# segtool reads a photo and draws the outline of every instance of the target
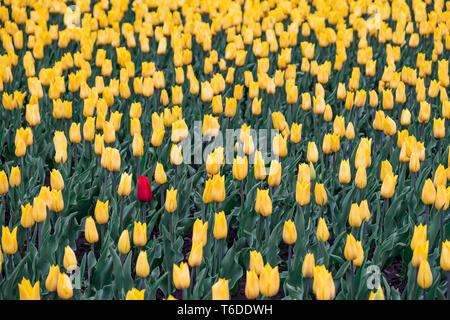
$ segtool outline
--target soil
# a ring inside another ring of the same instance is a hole
[[[403,280],[404,275],[402,273],[402,260],[400,255],[399,255],[394,258],[394,259],[391,265],[389,266],[383,271],[386,277],[386,279],[390,286],[392,286],[397,289],[398,289],[401,294],[403,292],[405,288],[407,283],[407,280],[406,276]]]

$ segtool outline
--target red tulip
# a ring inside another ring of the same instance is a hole
[[[148,202],[151,200],[152,196],[152,192],[150,183],[147,177],[143,176],[139,176],[138,185],[138,198],[139,200],[144,202]]]

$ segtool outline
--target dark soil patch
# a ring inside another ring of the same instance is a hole
[[[402,268],[402,260],[400,255],[399,255],[394,258],[393,263],[383,270],[383,271],[385,275],[386,279],[390,286],[392,286],[397,289],[402,293],[404,290],[406,286],[407,282],[407,278],[403,275]]]

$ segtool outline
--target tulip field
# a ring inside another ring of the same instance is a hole
[[[450,137],[449,66],[450,34],[450,2],[442,0],[347,1],[319,0],[6,0],[0,1],[0,226],[0,300],[254,300],[450,300]]]

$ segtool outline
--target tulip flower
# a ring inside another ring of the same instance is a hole
[[[429,206],[434,204],[436,196],[436,191],[432,181],[428,178],[423,185],[421,198],[422,202],[426,205],[426,219],[428,225],[429,215]]]
[[[144,300],[145,298],[145,289],[139,290],[135,288],[133,288],[127,292],[125,300]]]
[[[381,287],[381,285],[377,290],[376,292],[371,291],[369,298],[369,300],[385,300],[384,292],[383,291]]]
[[[99,236],[97,230],[94,219],[92,217],[88,217],[85,222],[85,235],[86,241],[92,244],[93,244],[98,241]]]
[[[140,251],[140,252],[137,259],[136,266],[136,275],[141,278],[142,278],[142,282],[144,281],[143,279],[147,277],[150,273],[150,267],[148,262],[147,253],[146,251]]]
[[[128,254],[128,253],[130,250],[130,245],[129,234],[127,229],[125,229],[122,233],[119,239],[118,244],[117,246],[120,253],[124,255]]]
[[[213,285],[212,286],[212,300],[228,300],[230,299],[229,288],[229,284],[228,280],[222,278],[218,278],[220,279]]]
[[[393,195],[395,191],[395,186],[398,176],[399,175],[394,175],[390,172],[384,177],[383,182],[381,188],[381,193],[380,191],[381,196],[387,199],[391,198]]]
[[[21,205],[21,225],[22,227],[27,229],[32,227],[34,224],[35,222],[32,213],[33,208],[32,207],[28,202],[25,206]]]
[[[260,275],[262,270],[264,267],[263,259],[261,253],[254,250],[250,251],[250,256],[249,269],[255,271],[257,275]]]
[[[427,225],[422,225],[422,223],[418,224],[420,225],[414,227],[414,231],[412,239],[410,245],[411,250],[414,251],[418,244],[422,242],[425,242],[427,238]]]
[[[420,264],[417,276],[417,282],[419,286],[423,289],[424,289],[424,300],[426,300],[426,289],[427,289],[432,285],[433,277],[430,266],[427,259],[423,259]]]
[[[95,214],[95,218],[98,224],[102,225],[107,223],[109,219],[109,200],[105,202],[103,202],[99,200],[97,200],[94,213]]]
[[[260,290],[259,289],[259,281],[257,273],[253,270],[250,270],[246,271],[246,277],[245,294],[247,298],[247,299],[251,300],[256,299],[259,295]]]
[[[2,226],[2,237],[1,241],[4,254],[12,255],[16,253],[18,248],[17,241],[17,227],[16,227],[11,231],[10,231],[8,226]]]
[[[272,160],[270,166],[268,180],[268,184],[273,188],[277,186],[281,183],[281,175],[282,167],[280,162],[276,160]]]
[[[73,295],[73,288],[72,283],[69,277],[66,273],[60,273],[58,278],[57,287],[57,293],[59,298],[62,299],[66,300],[70,299]]]
[[[63,264],[65,269],[70,272],[76,269],[77,267],[77,260],[74,252],[70,246],[66,246],[64,255]]]
[[[262,156],[262,155],[261,151],[257,150],[255,151],[254,170],[254,175],[256,180],[264,180],[266,177],[266,172],[264,160]]]
[[[50,180],[51,188],[54,189],[59,190],[63,190],[64,188],[64,181],[62,176],[59,170],[55,169],[53,169],[50,173]]]
[[[313,253],[307,253],[305,256],[302,266],[302,273],[303,277],[307,279],[313,277],[314,273],[315,262],[314,255]]]
[[[3,170],[1,171],[0,172],[0,195],[3,195],[8,193],[9,189],[9,183],[8,178],[4,170]]]
[[[147,225],[146,223],[136,222],[135,220],[134,224],[133,233],[133,242],[135,246],[137,246],[141,247],[146,245],[147,241]]]
[[[420,242],[416,245],[413,254],[411,264],[412,262],[413,267],[418,268],[419,268],[420,264],[422,260],[426,260],[428,255],[429,242],[427,239],[426,241]]]
[[[352,228],[356,228],[361,226],[362,221],[361,217],[360,208],[358,204],[357,203],[353,203],[351,206],[351,207],[348,220],[349,224]]]
[[[308,141],[307,154],[307,158],[308,162],[316,163],[318,160],[318,150],[316,145],[314,141],[310,141],[309,143]]]
[[[280,280],[279,276],[278,265],[273,268],[267,263],[262,269],[260,274],[259,285],[260,290],[261,294],[267,297],[271,297],[277,294],[279,290]]]
[[[327,242],[329,238],[329,232],[324,218],[322,216],[319,220],[317,229],[316,233],[316,237],[319,242]]]
[[[315,200],[316,204],[321,207],[321,212],[324,205],[325,206],[327,202],[327,194],[324,184],[318,183],[317,183],[316,182],[314,192]]]
[[[316,300],[330,300],[334,299],[335,295],[335,287],[332,275],[325,267],[324,265],[314,267],[314,272],[313,291],[316,296]]]
[[[48,292],[54,292],[57,290],[57,286],[60,273],[60,269],[58,265],[51,265],[46,280],[45,285]]]
[[[202,262],[203,250],[203,244],[201,241],[197,242],[193,241],[192,244],[191,250],[189,256],[188,263],[192,268],[200,266],[201,262]]]
[[[30,280],[26,279],[23,276],[22,281],[22,282],[18,284],[19,292],[20,296],[20,300],[40,300],[40,284],[38,280],[32,287]]]
[[[198,242],[202,243],[203,247],[207,242],[207,234],[208,222],[203,223],[203,221],[202,220],[197,218],[195,222],[194,221],[192,236],[192,242]]]
[[[222,211],[218,213],[215,213],[214,227],[213,232],[214,237],[218,240],[220,240],[226,238],[227,234],[227,223],[224,211]]]
[[[189,288],[191,282],[188,264],[184,262],[181,262],[179,266],[175,264],[173,264],[173,281],[175,286],[177,290],[183,290],[187,288]]]

